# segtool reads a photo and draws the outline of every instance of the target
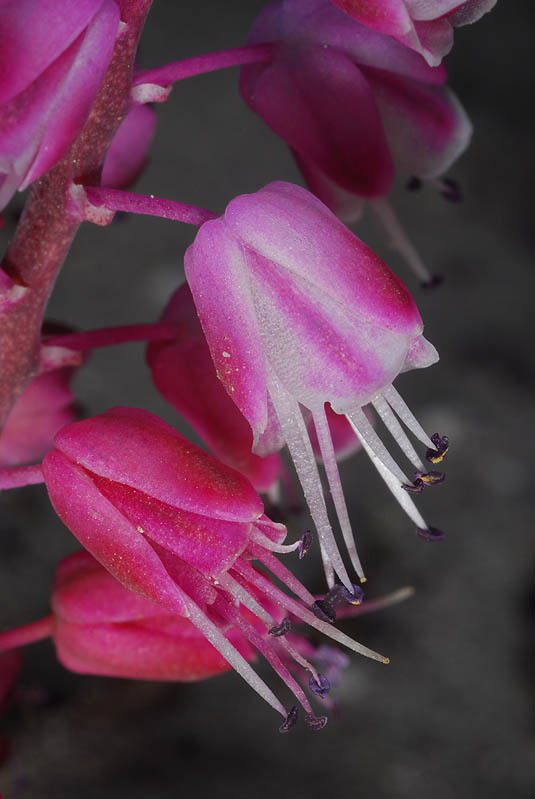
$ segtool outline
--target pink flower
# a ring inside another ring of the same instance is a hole
[[[38,4],[33,0],[1,0],[0,5],[0,72],[2,79],[0,90],[0,208],[4,207],[17,189],[22,190],[49,170],[62,158],[81,130],[102,82],[112,54],[119,23],[119,9],[114,0],[41,0]]]
[[[475,22],[495,6],[497,0],[467,0],[463,2],[456,0],[372,0],[331,0],[337,6],[360,23],[379,33],[391,36],[399,42],[422,55],[430,66],[437,66],[453,46],[453,28]]]
[[[314,196],[299,187],[277,181],[252,195],[239,196],[230,202],[223,216],[203,224],[185,256],[186,274],[219,379],[251,427],[254,451],[261,456],[288,445],[319,535],[328,582],[332,586],[334,571],[349,590],[351,583],[336,544],[327,514],[320,478],[301,409],[311,412],[344,539],[357,573],[363,577],[350,526],[324,406],[328,401],[335,412],[345,415],[379,472],[424,537],[432,538],[436,533],[426,524],[406,490],[421,490],[425,482],[437,482],[437,473],[425,474],[423,463],[400,426],[393,411],[429,449],[429,456],[441,461],[446,448],[446,440],[428,437],[391,384],[400,372],[431,365],[439,358],[433,346],[422,336],[423,324],[414,302],[400,280]],[[416,482],[412,483],[387,451],[361,408],[371,402],[417,471]]]
[[[323,609],[306,589],[271,553],[307,549],[306,539],[284,546],[286,529],[265,517],[260,499],[247,479],[187,442],[177,431],[146,411],[119,407],[96,417],[64,427],[55,437],[55,449],[45,457],[42,468],[49,495],[56,512],[85,548],[125,587],[169,613],[187,618],[252,687],[285,718],[283,732],[295,724],[296,708],[288,712],[224,633],[234,625],[253,648],[263,654],[306,710],[309,727],[320,728],[326,720],[316,718],[304,693],[269,642],[239,611],[240,604],[249,610],[271,635],[278,638],[291,656],[303,665],[283,639],[290,628],[289,621],[274,618],[257,597],[276,602],[277,606],[353,650],[385,663],[385,659],[342,634],[328,623],[316,617],[307,605],[321,615]],[[337,587],[327,595],[327,609],[334,598],[360,603],[359,589]],[[288,587],[301,601],[293,600],[250,564],[255,559]]]
[[[391,191],[396,170],[422,178],[433,178],[443,173],[466,148],[471,134],[471,125],[457,98],[445,87],[446,73],[444,68],[430,68],[420,56],[387,36],[364,27],[333,6],[329,0],[285,0],[269,4],[259,16],[249,38],[249,43],[280,42],[274,61],[242,67],[240,88],[245,101],[291,148],[312,191],[343,219],[349,221],[358,218],[364,199],[384,198]]]
[[[106,156],[102,172],[101,183],[102,187],[125,188],[134,183],[146,165],[147,159],[147,153],[150,146],[156,125],[156,114],[151,108],[145,105],[134,105],[128,113],[119,127]]]
[[[14,466],[38,461],[52,446],[54,436],[59,429],[75,419],[74,395],[69,385],[73,375],[74,369],[70,367],[63,367],[36,376],[27,386],[15,404],[0,435],[0,467]]]

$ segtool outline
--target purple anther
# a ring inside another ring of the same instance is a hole
[[[435,449],[428,448],[426,452],[426,460],[434,464],[439,463],[444,459],[449,447],[449,438],[446,436],[440,436],[437,432],[431,436],[431,440],[435,446]]]
[[[422,188],[422,180],[415,176],[411,176],[406,183],[406,189],[413,192],[418,191]]]
[[[444,282],[444,276],[440,274],[432,275],[430,279],[426,281],[422,281],[420,284],[421,288],[425,291],[432,291],[439,286]]]
[[[458,181],[448,178],[444,178],[440,181],[441,187],[440,192],[443,198],[452,203],[460,203],[463,199],[463,194],[462,189]]]
[[[416,472],[414,482],[420,481],[424,486],[432,486],[441,484],[446,479],[446,474],[442,472],[434,471],[430,471],[428,472]]]
[[[312,534],[310,530],[306,530],[300,540],[298,548],[298,555],[300,560],[307,554],[311,547],[313,542],[313,538]]]
[[[329,680],[322,674],[318,673],[319,683],[317,682],[315,678],[311,675],[309,679],[309,688],[313,694],[323,699],[324,699],[330,690],[331,686]]]
[[[309,715],[305,719],[305,723],[311,730],[316,731],[322,730],[326,725],[328,721],[327,716],[322,716],[318,717]]]
[[[289,618],[286,617],[277,625],[269,629],[268,634],[275,637],[280,637],[286,635],[290,631],[292,626]]]
[[[407,484],[402,484],[402,488],[409,493],[414,494],[418,494],[422,493],[424,488],[424,484],[421,478],[415,477],[413,483]]]
[[[352,584],[353,591],[351,592],[344,586],[339,586],[338,595],[338,600],[337,604],[343,604],[345,603],[353,605],[361,604],[364,597],[364,591],[358,584]]]
[[[285,720],[279,728],[279,732],[286,733],[292,730],[295,726],[297,722],[298,716],[298,709],[295,705],[291,707],[289,712]]]
[[[433,527],[428,527],[427,529],[417,528],[417,533],[420,538],[427,542],[431,542],[438,541],[444,539],[445,535],[442,531],[437,528]]]
[[[326,598],[322,600],[318,600],[313,604],[311,608],[315,616],[321,620],[330,623],[334,623],[336,620],[336,614],[333,608]]]

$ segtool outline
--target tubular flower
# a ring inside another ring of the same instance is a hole
[[[147,361],[156,387],[161,394],[191,425],[220,460],[243,473],[260,493],[273,491],[278,482],[282,466],[279,454],[275,453],[260,457],[252,452],[253,435],[249,423],[229,396],[218,378],[188,285],[183,283],[172,296],[160,320],[180,325],[180,333],[176,339],[151,342],[147,348]],[[347,420],[327,407],[326,412],[337,459],[349,457],[361,447]],[[317,441],[313,440],[314,453],[321,459],[321,453]]]
[[[22,190],[48,171],[61,159],[81,130],[102,82],[112,54],[119,23],[119,9],[114,0],[78,0],[74,3],[69,0],[1,0],[0,5],[0,73],[3,77],[0,89],[0,208],[4,207],[17,189]]]
[[[281,729],[285,731],[295,724],[296,708],[288,712],[225,634],[229,626],[235,626],[252,648],[263,654],[306,710],[308,725],[315,729],[325,725],[325,719],[316,718],[306,697],[273,647],[239,611],[240,605],[249,610],[271,635],[280,639],[290,656],[303,666],[302,660],[283,639],[290,628],[289,613],[352,650],[385,663],[386,659],[344,635],[325,620],[324,609],[291,573],[274,557],[273,552],[307,551],[307,536],[294,544],[284,546],[285,526],[271,522],[263,513],[262,502],[247,479],[187,442],[178,432],[147,411],[120,407],[88,420],[68,425],[55,436],[55,448],[45,457],[42,468],[50,498],[58,515],[83,545],[122,585],[170,613],[186,618],[228,662],[285,720]],[[327,610],[338,597],[355,604],[361,601],[360,589],[337,587],[325,597]],[[298,602],[276,587],[266,576],[252,567],[251,559],[263,565],[298,597]],[[283,623],[272,616],[256,597],[260,596],[275,603],[283,612]]]
[[[243,66],[241,73],[240,88],[245,101],[291,148],[311,190],[345,221],[358,219],[364,199],[377,201],[391,193],[395,171],[424,178],[434,178],[445,172],[467,146],[471,132],[471,125],[457,98],[444,86],[447,76],[443,67],[431,68],[418,55],[389,37],[361,25],[333,6],[329,0],[285,0],[269,4],[258,17],[248,43],[274,42],[280,44],[272,62]]]
[[[430,66],[438,66],[443,57],[449,53],[453,45],[453,28],[475,22],[495,6],[497,0],[467,0],[463,2],[456,0],[375,0],[371,3],[367,0],[330,0],[358,22],[377,32],[391,36],[399,42],[422,55]]]
[[[219,379],[251,426],[254,452],[263,455],[287,444],[317,529],[328,582],[333,585],[333,570],[349,590],[352,586],[333,536],[314,455],[301,409],[311,412],[322,457],[344,539],[357,573],[363,577],[351,530],[324,407],[328,401],[336,413],[344,414],[384,480],[424,537],[433,538],[436,532],[426,524],[404,487],[412,492],[440,479],[436,471],[426,475],[422,461],[399,424],[395,413],[427,448],[436,463],[442,459],[448,440],[428,437],[391,384],[400,372],[432,365],[438,358],[435,348],[422,336],[423,324],[413,300],[399,279],[314,196],[297,186],[276,181],[255,194],[239,196],[230,202],[223,216],[203,224],[185,256],[186,274]],[[383,445],[362,408],[371,403],[419,474],[412,484]]]

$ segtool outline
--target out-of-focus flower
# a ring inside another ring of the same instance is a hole
[[[377,202],[391,191],[396,170],[422,178],[434,178],[446,171],[467,146],[471,132],[471,125],[457,98],[445,87],[446,73],[443,67],[430,68],[420,56],[389,37],[363,26],[325,0],[282,0],[268,5],[259,15],[249,38],[249,43],[278,42],[280,46],[272,62],[243,66],[241,73],[240,88],[245,101],[291,148],[311,190],[345,221],[352,221],[359,217],[364,199]]]
[[[274,182],[255,194],[239,196],[230,202],[223,216],[203,224],[185,256],[186,274],[219,379],[251,426],[254,451],[263,456],[287,443],[318,531],[327,578],[332,586],[334,570],[348,589],[351,585],[328,519],[322,487],[301,407],[310,411],[345,542],[358,575],[363,577],[348,517],[324,405],[328,401],[335,412],[345,415],[377,469],[424,537],[433,538],[435,533],[422,518],[406,490],[420,490],[425,482],[438,482],[437,473],[425,474],[423,463],[397,421],[394,411],[439,462],[445,452],[447,440],[428,437],[391,384],[401,371],[429,366],[439,359],[435,349],[422,335],[423,324],[413,300],[399,279],[314,196],[298,186]],[[414,484],[408,479],[382,443],[362,409],[370,401],[418,472]]]
[[[148,150],[150,146],[156,125],[156,113],[146,105],[134,105],[130,110],[119,127],[106,156],[102,172],[101,183],[102,187],[117,188],[126,188],[134,182],[146,166]]]
[[[307,551],[307,536],[292,545],[283,545],[286,528],[269,520],[263,513],[262,502],[247,479],[187,442],[178,432],[147,411],[119,407],[98,416],[63,428],[55,437],[55,448],[46,456],[41,466],[51,501],[61,519],[84,546],[122,585],[169,612],[187,618],[230,664],[285,720],[281,729],[285,731],[295,724],[297,709],[288,712],[225,634],[230,625],[237,628],[252,648],[263,654],[305,709],[308,725],[315,729],[325,726],[326,718],[317,718],[302,690],[269,641],[238,610],[241,603],[301,666],[303,662],[284,638],[290,627],[289,613],[354,651],[385,663],[386,659],[352,640],[323,620],[325,610],[295,577],[274,557],[273,552]],[[359,603],[362,595],[358,587],[337,586],[326,596],[327,617],[332,601]],[[275,586],[265,575],[252,567],[251,560],[257,560],[297,596],[299,603]],[[281,623],[266,610],[259,597],[275,602],[285,615]]]
[[[337,6],[357,21],[377,32],[391,36],[399,42],[422,55],[430,66],[437,66],[453,46],[453,28],[475,22],[494,7],[497,0],[467,0],[463,2],[456,0],[370,0],[330,0]]]
[[[3,0],[0,4],[0,72],[2,79],[0,90],[0,208],[4,207],[17,189],[22,190],[49,170],[61,159],[82,129],[101,84],[111,58],[119,24],[119,9],[114,0],[39,0]]]
[[[63,367],[39,375],[32,379],[15,404],[0,435],[0,467],[14,466],[38,461],[52,446],[53,439],[58,430],[75,419],[74,395],[69,385],[74,372],[73,367]]]

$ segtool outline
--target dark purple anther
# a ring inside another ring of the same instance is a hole
[[[311,547],[313,542],[312,534],[310,530],[306,530],[301,539],[298,547],[298,551],[299,559],[301,559],[307,554]]]
[[[364,597],[364,591],[358,584],[352,584],[353,591],[351,592],[344,586],[337,586],[337,595],[339,598],[337,604],[343,604],[345,603],[355,605],[361,604]]]
[[[426,529],[417,528],[417,533],[420,538],[427,542],[439,541],[444,539],[445,535],[442,531],[434,527],[430,527]]]
[[[328,720],[327,716],[323,716],[319,717],[309,715],[305,719],[305,723],[310,729],[314,731],[318,731],[322,729],[326,726]]]
[[[436,449],[428,448],[426,452],[426,460],[434,464],[442,462],[449,448],[449,439],[446,435],[441,437],[437,432],[431,436],[431,440],[435,446]]]
[[[409,493],[415,494],[419,494],[423,492],[424,487],[424,483],[421,478],[415,476],[414,482],[410,484],[402,484],[402,488]]]
[[[279,728],[279,732],[286,733],[292,730],[295,726],[297,722],[298,716],[298,710],[297,706],[292,706],[285,720]]]
[[[430,471],[426,473],[422,472],[416,472],[415,475],[414,481],[415,485],[419,480],[424,486],[432,486],[441,484],[445,480],[446,474],[442,472],[434,471]]]
[[[430,280],[424,281],[420,284],[421,288],[425,291],[432,291],[443,283],[444,279],[443,275],[439,274],[434,274]]]
[[[441,187],[440,192],[443,198],[452,203],[460,203],[463,199],[463,193],[460,184],[455,180],[448,178],[444,178],[440,181]]]
[[[331,685],[328,679],[322,674],[318,673],[319,683],[317,682],[315,678],[311,675],[309,679],[309,688],[313,694],[323,699],[324,699],[330,690]]]
[[[336,620],[336,614],[330,603],[326,602],[326,598],[322,600],[317,600],[313,605],[311,609],[316,617],[323,621],[330,623],[334,623]]]
[[[415,176],[411,176],[406,183],[406,189],[409,191],[419,191],[422,187],[422,183],[421,179]]]
[[[280,637],[286,635],[291,629],[291,624],[290,619],[286,617],[277,625],[269,629],[268,634],[275,637]]]
[[[352,583],[353,592],[350,592],[344,585],[335,585],[321,600],[317,600],[312,607],[313,611],[318,618],[333,623],[336,619],[336,608],[341,605],[350,604],[357,605],[361,603],[364,595],[363,591],[360,586]]]

